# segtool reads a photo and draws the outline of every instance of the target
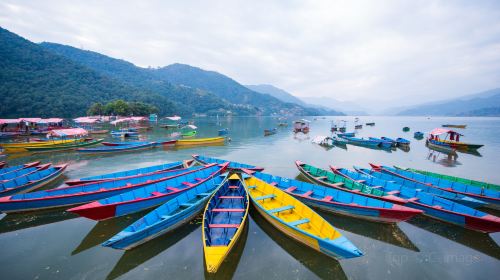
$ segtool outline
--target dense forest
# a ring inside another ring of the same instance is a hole
[[[146,116],[155,113],[159,113],[159,109],[152,105],[147,104],[140,102],[127,102],[123,100],[115,100],[106,104],[98,103],[93,103],[87,112],[87,115],[93,116],[96,115],[103,115],[136,116]]]

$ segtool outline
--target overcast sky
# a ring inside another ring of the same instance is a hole
[[[400,1],[352,1],[235,1],[46,1],[19,1],[1,0],[0,5],[0,25],[34,42],[48,41],[71,45],[127,60],[139,66],[163,66],[178,62],[220,72],[233,78],[243,84],[271,84],[284,89],[298,96],[327,96],[342,100],[362,102],[365,106],[385,105],[396,106],[448,98],[500,87],[500,1]]]

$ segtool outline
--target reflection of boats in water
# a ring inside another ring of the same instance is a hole
[[[231,250],[219,268],[216,273],[208,273],[205,268],[205,279],[233,279],[234,274],[237,268],[245,247],[249,229],[248,223],[246,223],[242,233],[239,239],[235,245]]]
[[[173,246],[184,238],[190,238],[187,236],[201,226],[200,221],[201,217],[198,218],[178,228],[167,234],[162,235],[131,250],[126,251],[121,257],[106,278],[108,280],[115,279],[125,274]],[[199,240],[199,236],[197,236],[197,241]],[[175,277],[171,278],[175,280]]]
[[[265,219],[262,215],[258,214],[255,208],[252,205],[250,212],[252,219],[259,228],[277,244],[289,254],[303,265],[318,277],[321,279],[348,279],[339,262],[331,258],[326,257],[322,254],[302,244],[283,234],[269,223]]]
[[[471,230],[455,225],[428,218],[424,216],[417,216],[407,222],[417,227],[438,235],[455,242],[500,260],[500,246],[492,239],[490,235]]]
[[[447,167],[452,167],[460,164],[461,163],[457,161],[458,155],[456,154],[449,154],[443,153],[430,149],[428,154],[427,159],[432,161],[433,162],[440,164]]]
[[[43,211],[33,212],[14,214],[7,214],[4,218],[0,220],[0,233],[5,233],[30,228],[46,225],[66,220],[73,219],[79,217],[79,216],[72,213],[61,210],[58,211],[51,210],[47,211]]]
[[[375,223],[341,215],[337,215],[329,213],[325,213],[324,211],[318,211],[323,217],[335,227],[343,230],[367,237],[376,240],[413,251],[419,252],[418,248],[398,226],[397,224],[389,224]]]
[[[107,220],[98,222],[95,225],[82,240],[79,245],[75,248],[71,254],[75,255],[102,243],[138,219],[145,215],[148,211],[147,210],[129,215]]]

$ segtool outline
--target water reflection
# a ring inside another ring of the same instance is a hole
[[[126,251],[121,257],[106,278],[106,280],[115,279],[123,275],[149,260],[177,243],[193,232],[195,230],[201,226],[201,217],[196,217],[198,218],[176,229],[170,233],[162,235],[159,237],[149,241],[131,250]]]
[[[272,240],[289,254],[321,279],[348,279],[339,262],[331,258],[327,257],[323,254],[312,249],[288,237],[275,228],[267,221],[252,207],[250,211],[252,218],[262,231],[264,231]]]
[[[487,234],[471,230],[455,225],[443,222],[423,216],[416,216],[407,222],[415,226],[453,241],[478,251],[500,260],[500,246]]]
[[[376,240],[393,245],[413,251],[418,252],[421,251],[396,224],[390,224],[376,223],[346,216],[330,214],[322,211],[318,211],[323,217],[335,227],[343,230],[367,237]]]
[[[72,251],[71,255],[75,255],[93,247],[99,245],[125,228],[132,223],[146,214],[149,210],[145,210],[131,215],[120,217],[98,222],[95,225],[82,240],[78,246]]]
[[[7,214],[4,218],[0,220],[0,233],[4,233],[11,232],[24,229],[46,225],[79,217],[78,215],[62,210],[49,210],[47,211],[42,211],[25,213],[17,214]]]
[[[247,222],[239,239],[222,264],[218,270],[217,273],[213,274],[208,273],[206,269],[204,269],[205,273],[205,279],[233,279],[234,274],[237,268],[245,247],[248,236],[249,227],[249,223]]]
[[[429,153],[427,157],[428,160],[446,167],[454,167],[461,164],[458,160],[457,162],[458,156],[458,154],[448,154],[437,151],[430,149],[429,148]]]

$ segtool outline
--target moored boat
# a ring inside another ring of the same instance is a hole
[[[177,176],[173,178],[159,182],[147,184],[148,185],[127,192],[105,198],[66,210],[68,211],[93,220],[104,220],[129,214],[144,210],[165,202],[176,196],[205,182],[223,172],[227,166],[227,165],[208,165],[193,172],[183,175]]]
[[[277,133],[277,129],[275,128],[271,128],[273,129],[265,129],[264,132],[264,136],[267,136],[272,135]]]
[[[183,139],[177,140],[176,145],[177,146],[194,146],[198,145],[217,144],[226,142],[224,137],[214,137],[212,138],[203,138],[187,139]]]
[[[1,174],[0,175],[0,188],[8,182],[8,181],[13,180],[20,178],[24,176],[27,176],[38,171],[43,170],[48,168],[52,165],[49,163],[50,164],[39,165],[32,167],[23,168],[13,171]]]
[[[153,148],[155,145],[156,147],[156,142],[147,142],[143,144],[141,144],[121,145],[117,146],[109,146],[90,148],[80,148],[76,150],[77,152],[84,153],[94,154],[113,153],[125,152],[141,150]]]
[[[263,173],[255,172],[252,175],[282,190],[300,200],[306,204],[327,211],[377,222],[390,223],[395,223],[407,220],[421,213],[421,210],[417,210],[381,200],[360,195],[350,192],[308,183]]]
[[[485,145],[479,144],[474,144],[462,142],[460,141],[460,137],[464,135],[449,129],[440,128],[436,128],[430,132],[427,141],[434,144],[438,145],[447,146],[459,150],[476,150],[480,148]],[[442,134],[446,135],[444,139],[439,139]]]
[[[419,131],[418,131],[414,133],[414,138],[419,139],[423,138],[424,137],[424,133]]]
[[[446,127],[459,128],[466,128],[467,125],[463,125],[449,124],[443,124],[442,127]]]
[[[92,183],[100,181],[104,181],[108,180],[117,179],[132,178],[138,176],[146,176],[165,171],[191,167],[193,160],[186,160],[184,161],[180,161],[164,164],[123,171],[117,172],[94,176],[86,177],[74,180],[65,181],[66,184],[71,186],[74,185],[78,185]]]
[[[229,164],[228,168],[237,171],[244,169],[252,170],[256,171],[260,171],[264,170],[264,168],[256,166],[246,164],[242,163],[215,158],[198,155],[192,155],[193,159],[197,162],[201,164],[209,164],[213,163],[218,164],[223,164],[227,162],[229,163]]]
[[[373,137],[369,137],[369,140],[372,141],[379,142],[380,144],[379,146],[383,148],[390,148],[396,145],[395,144],[395,143],[392,139],[391,141]]]
[[[400,137],[395,140],[397,144],[397,146],[401,146],[399,147],[405,146],[409,146],[411,142],[412,141],[406,140],[408,139],[400,138]]]
[[[342,133],[338,133],[337,136],[340,137],[355,137],[355,132],[346,132]]]
[[[40,168],[35,172],[31,173],[26,176],[22,176],[6,182],[1,184],[0,189],[0,196],[2,196],[0,200],[7,198],[14,194],[19,193],[23,193],[31,191],[44,186],[49,183],[57,179],[63,173],[67,166],[67,164],[52,166],[48,165],[46,169],[45,167],[46,165],[37,167]]]
[[[367,122],[369,123],[365,123],[365,125],[370,126],[374,126],[375,124],[375,122]]]
[[[120,249],[128,250],[175,229],[183,224],[188,222],[202,212],[207,202],[213,193],[225,179],[228,173],[215,177],[199,185],[192,189],[186,191],[153,210],[124,229],[106,241],[101,245],[105,246]]]
[[[231,250],[238,241],[247,219],[249,206],[249,196],[242,181],[237,174],[233,174],[221,185],[211,197],[204,210],[202,226],[202,236],[205,262],[208,273],[215,273]]]
[[[200,167],[191,167],[184,169],[172,170],[156,173],[146,176],[113,180],[60,188],[2,197],[0,199],[0,211],[5,213],[14,212],[22,212],[36,210],[70,206],[71,205],[81,204],[112,196],[146,186],[146,185],[160,182],[171,179],[176,177],[194,172]]]
[[[348,144],[370,147],[376,148],[381,146],[381,145],[379,141],[375,141],[368,139],[359,138],[353,137],[342,137],[348,141]]]
[[[34,161],[36,162],[26,163],[26,164],[0,168],[0,175],[4,175],[8,173],[17,171],[23,169],[33,167],[40,165],[41,162],[39,161]],[[1,165],[2,161],[1,163],[0,161],[0,167]]]
[[[363,254],[360,250],[322,217],[297,199],[275,187],[255,177],[249,177],[244,179],[250,198],[258,213],[262,215],[267,221],[283,233],[311,248],[328,256],[336,259],[353,258],[362,256]]]
[[[303,119],[295,121],[294,120],[293,126],[294,124],[293,131],[296,133],[301,132],[305,134],[306,134],[309,132],[310,128],[310,121]]]
[[[70,139],[54,140],[40,141],[20,142],[4,143],[0,143],[0,147],[1,147],[7,150],[6,151],[10,148],[22,148],[28,146],[47,146],[65,144],[82,141],[84,140],[82,138],[78,138],[76,139]]]
[[[380,139],[384,141],[389,142],[391,143],[393,147],[396,147],[398,145],[397,141],[388,137],[381,137]]]
[[[358,173],[343,169],[338,170],[348,178],[360,182],[374,188],[380,187],[391,188],[395,190],[399,190],[397,195],[403,198],[408,202],[404,205],[424,211],[424,215],[447,222],[459,225],[471,229],[487,233],[500,231],[500,218],[493,215],[482,212],[466,206],[423,191],[419,189],[413,189],[402,186],[390,181],[386,181],[370,176],[365,173]]]
[[[443,179],[451,181],[479,187],[482,188],[494,190],[496,191],[500,191],[500,185],[490,183],[486,182],[480,181],[464,178],[448,175],[426,171],[417,169],[409,168],[405,168],[407,169],[396,167],[397,168],[425,175],[434,177],[439,179]]]
[[[425,184],[444,189],[448,191],[453,192],[474,198],[492,204],[500,204],[500,192],[495,190],[481,188],[476,186],[464,184],[465,183],[450,181],[445,179],[441,179],[430,176],[394,168],[393,167],[370,164],[374,170],[380,171],[391,175],[400,177],[406,180],[409,180]]]
[[[70,150],[74,150],[81,147],[96,145],[102,142],[104,140],[102,139],[88,139],[86,140],[81,142],[77,142],[70,144],[65,144],[49,146],[37,147],[27,147],[23,148],[25,149],[29,152],[39,153],[48,152],[53,152]]]

